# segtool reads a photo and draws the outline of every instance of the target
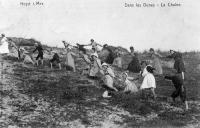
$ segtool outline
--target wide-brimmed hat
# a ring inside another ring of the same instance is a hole
[[[110,66],[106,63],[103,63],[102,66]]]

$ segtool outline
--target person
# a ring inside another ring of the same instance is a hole
[[[61,67],[61,63],[60,58],[58,54],[59,53],[57,53],[53,51],[54,54],[52,59],[50,61],[50,65],[52,70],[52,66],[53,62],[59,63],[58,64],[60,71],[62,68]]]
[[[175,62],[174,63],[174,69],[176,70],[177,74],[180,74],[181,75],[183,80],[184,80],[185,75],[184,77],[185,73],[185,68],[182,56],[182,54],[173,50],[170,50],[171,55],[167,56],[167,58],[173,58]]]
[[[87,52],[80,52],[81,57],[84,61],[86,63],[82,65],[83,69],[81,75],[86,75],[87,74],[88,76],[89,72],[90,66],[89,66],[91,62],[89,56],[85,53]]]
[[[120,53],[118,52],[117,51],[117,56],[114,60],[113,65],[119,67],[117,68],[122,68],[122,58]]]
[[[78,49],[78,50],[83,52],[86,53],[86,49],[83,47],[87,45],[82,45],[78,43],[75,45],[78,45],[74,47]]]
[[[34,65],[35,63],[32,59],[30,55],[29,56],[29,52],[28,52],[23,48],[20,47],[20,59],[24,59],[23,60],[24,65],[26,63],[30,63]]]
[[[134,73],[140,73],[141,71],[140,63],[138,55],[134,50],[134,49],[131,45],[130,50],[130,55],[132,56],[132,60],[128,65],[128,66],[127,70]]]
[[[160,59],[158,58],[162,56],[161,55],[157,53],[156,54],[153,48],[150,48],[149,53],[150,51],[151,58],[153,59],[152,66],[154,69],[155,67],[154,73],[157,75],[162,75],[163,73],[163,71]]]
[[[41,64],[43,65],[43,52],[44,50],[41,44],[37,43],[35,43],[35,47],[36,47],[34,51],[33,50],[33,54],[35,51],[38,51],[38,54],[36,58],[36,63],[38,67],[39,64],[39,60],[41,60]]]
[[[173,84],[175,88],[175,90],[171,95],[172,98],[175,103],[175,98],[179,96],[180,96],[181,99],[184,104],[185,102],[185,107],[187,111],[188,109],[188,103],[186,99],[186,89],[183,85],[183,79],[179,76],[181,75],[171,75],[173,76],[166,75],[164,78],[168,80],[172,81]]]
[[[103,54],[102,57],[103,55],[103,59],[102,60],[108,64],[113,64],[113,62],[115,58],[114,54],[110,47],[106,44],[104,44],[103,47],[102,51],[101,49],[101,54]]]
[[[100,59],[98,58],[98,54],[97,53],[93,53],[91,56],[90,67],[89,74],[89,78],[96,79],[97,78],[97,74],[100,70],[102,68]]]
[[[8,41],[12,49],[12,53],[16,56],[17,54],[17,59],[20,60],[21,59],[21,55],[20,46],[18,46],[13,42],[11,38],[9,38]]]
[[[9,53],[9,46],[8,48],[9,45],[7,37],[6,38],[5,34],[1,34],[2,40],[1,38],[0,49],[0,54],[5,54]]]
[[[127,72],[124,72],[122,75],[122,80],[124,88],[125,87],[123,92],[127,93],[131,93],[138,92],[138,89],[135,83],[131,81],[135,79],[133,77],[129,77]]]
[[[8,49],[9,43],[8,45],[8,40],[5,35],[6,34],[1,34],[2,40],[1,38],[0,45],[0,60],[2,68],[3,70],[3,60],[2,55],[4,54],[8,54],[9,52],[9,47]]]
[[[156,86],[156,83],[155,78],[153,74],[153,72],[154,68],[150,65],[148,65],[144,62],[143,61],[142,65],[146,65],[142,73],[142,75],[144,78],[140,87],[141,91],[142,90],[150,89],[153,95],[154,99],[156,98],[155,90]]]
[[[181,78],[183,82],[182,85],[182,91],[186,90],[185,86],[184,88],[185,73],[185,66],[183,60],[182,54],[173,50],[170,50],[171,55],[167,56],[169,58],[173,58],[175,62],[174,63],[174,67],[176,75],[176,76]],[[185,102],[186,106],[188,106],[188,102],[186,100]]]
[[[76,72],[75,61],[74,62],[74,57],[78,56],[73,52],[72,51],[70,48],[67,48],[66,51],[67,51],[65,64],[67,65],[65,66],[69,66],[73,68],[73,72]]]
[[[73,47],[71,44],[63,40],[62,42],[64,45],[65,49],[68,49],[70,46]]]
[[[99,51],[98,46],[104,47],[93,40],[95,39],[91,39],[90,42],[90,44],[84,46],[92,46],[92,49],[96,49],[94,50],[98,52]]]
[[[114,81],[113,80],[115,76],[114,72],[113,71],[108,64],[104,63],[102,64],[102,68],[101,72],[103,75],[103,80],[104,82],[103,87],[107,90],[105,91],[104,92],[102,96],[105,98],[107,98],[111,97],[109,94],[110,91],[118,91],[117,88],[116,89],[113,85]]]

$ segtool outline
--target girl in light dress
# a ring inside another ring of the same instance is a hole
[[[142,74],[142,77],[144,77],[143,80],[142,85],[141,83],[140,89],[143,90],[150,89],[153,95],[154,99],[156,98],[155,90],[156,86],[156,83],[155,78],[153,74],[153,70],[155,70],[151,65],[147,65],[147,64],[146,62],[142,62],[142,66],[144,67]]]

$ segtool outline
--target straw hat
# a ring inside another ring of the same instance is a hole
[[[103,63],[102,66],[110,66],[106,63]]]

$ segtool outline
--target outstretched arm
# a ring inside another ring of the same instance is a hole
[[[95,43],[101,47],[103,47],[101,44],[97,43]]]

